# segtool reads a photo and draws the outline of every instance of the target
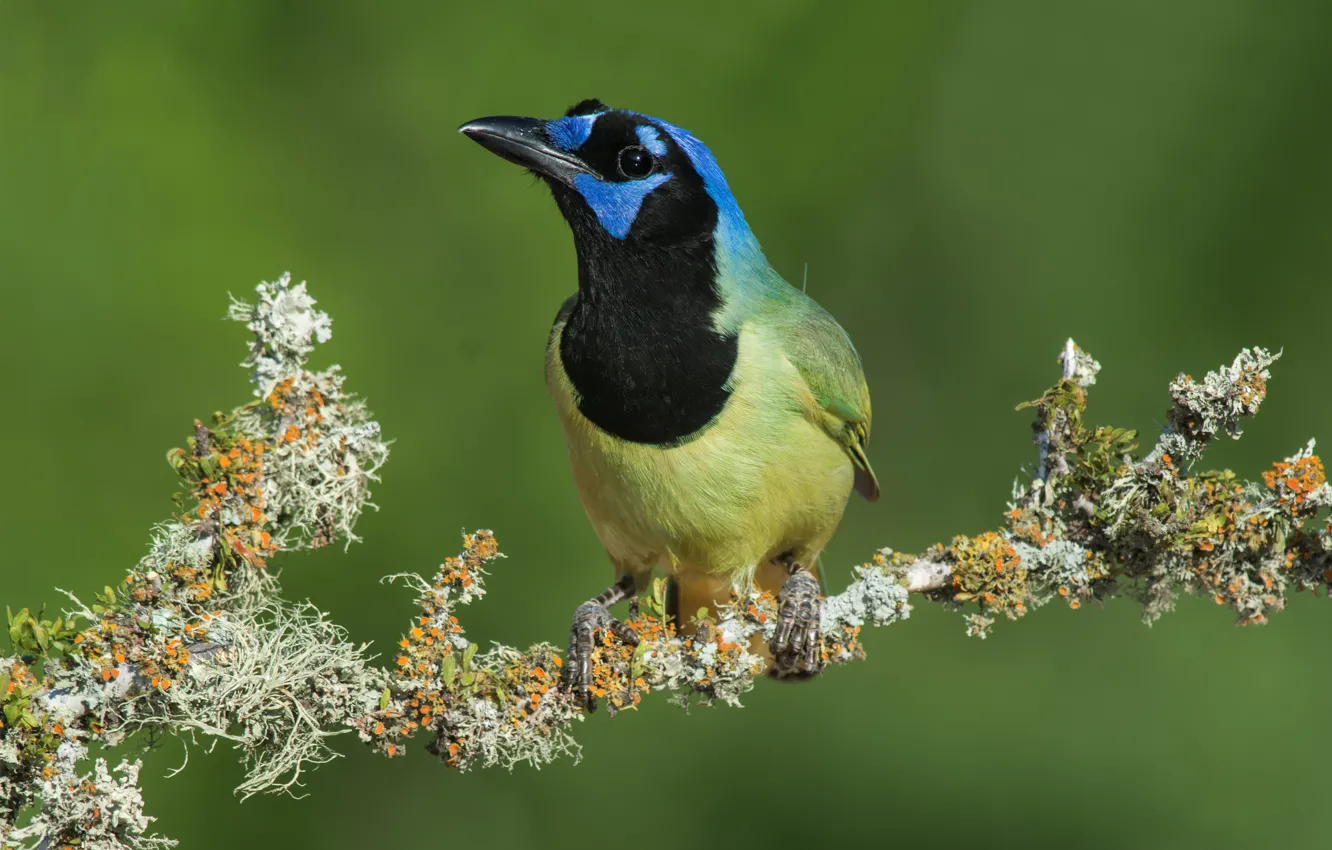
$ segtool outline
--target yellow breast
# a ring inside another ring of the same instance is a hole
[[[691,440],[668,447],[627,442],[600,429],[578,411],[576,393],[560,361],[560,326],[555,327],[547,353],[546,380],[563,424],[573,473],[586,513],[609,554],[621,570],[637,572],[658,564],[672,571],[704,572],[736,578],[788,551],[808,565],[827,542],[842,516],[852,486],[853,468],[844,450],[817,424],[820,411],[798,371],[784,356],[778,343],[760,329],[745,327],[740,331],[738,358],[730,383],[733,393],[718,417]]]

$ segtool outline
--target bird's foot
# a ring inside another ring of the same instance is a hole
[[[577,607],[571,628],[566,662],[562,669],[562,683],[573,696],[576,705],[590,713],[596,710],[596,699],[592,692],[593,680],[593,653],[599,639],[608,632],[631,646],[637,646],[639,639],[636,633],[611,615],[608,607],[630,596],[634,590],[634,581],[626,575],[601,594]]]
[[[821,621],[823,602],[818,579],[808,570],[792,563],[791,573],[783,585],[779,594],[779,610],[775,634],[769,646],[773,656],[772,676],[779,679],[809,678],[823,669]]]

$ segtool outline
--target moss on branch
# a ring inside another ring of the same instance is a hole
[[[585,717],[559,685],[563,657],[550,643],[520,649],[492,643],[486,649],[466,631],[460,611],[484,596],[487,571],[502,557],[493,534],[478,530],[431,577],[392,575],[415,592],[415,610],[393,652],[377,661],[311,604],[286,601],[267,563],[284,552],[350,541],[388,448],[365,406],[345,391],[338,367],[311,373],[305,359],[331,332],[331,320],[286,276],[257,288],[257,303],[234,302],[228,312],[255,335],[245,364],[256,386],[254,401],[195,425],[187,443],[166,456],[183,481],[179,515],[156,528],[148,554],[121,581],[53,618],[24,609],[7,616],[11,651],[0,657],[0,848],[157,848],[174,843],[153,833],[137,783],[139,761],[88,761],[89,744],[126,747],[168,734],[231,743],[248,769],[238,794],[295,790],[304,771],[338,756],[329,739],[348,731],[388,758],[423,750],[458,769],[545,763],[580,752],[570,730]],[[851,585],[824,603],[822,657],[832,665],[862,658],[861,629],[908,619],[911,593],[961,612],[968,633],[984,637],[1000,618],[1017,619],[1052,601],[1074,608],[1118,595],[1138,600],[1148,623],[1168,611],[1181,591],[1232,609],[1240,625],[1264,623],[1296,591],[1326,587],[1332,575],[1332,490],[1311,442],[1249,482],[1228,471],[1193,470],[1213,440],[1239,437],[1245,420],[1259,411],[1276,354],[1250,348],[1200,381],[1183,374],[1170,384],[1166,426],[1144,455],[1133,430],[1085,424],[1087,395],[1100,366],[1070,340],[1061,355],[1062,377],[1039,398],[1020,407],[1033,410],[1037,463],[1032,481],[1016,484],[1000,525],[911,555],[882,550],[854,569]],[[775,599],[752,588],[736,588],[729,602],[686,623],[669,622],[660,580],[646,592],[629,624],[643,638],[636,648],[604,634],[593,656],[593,692],[614,714],[661,690],[681,705],[739,702],[765,667],[756,647],[773,636]]]

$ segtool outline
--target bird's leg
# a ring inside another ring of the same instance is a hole
[[[575,612],[571,629],[566,663],[562,672],[563,685],[571,691],[576,703],[589,712],[595,711],[596,703],[590,692],[592,677],[592,655],[598,634],[608,631],[629,645],[636,646],[639,642],[638,634],[610,615],[609,607],[633,595],[635,588],[634,578],[627,573],[599,595],[579,606]]]
[[[779,610],[776,631],[769,647],[773,655],[772,674],[777,678],[806,678],[820,672],[823,666],[821,651],[822,636],[820,624],[823,604],[819,581],[812,573],[788,557],[784,562],[789,573],[778,596]]]

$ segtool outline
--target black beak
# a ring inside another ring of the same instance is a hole
[[[575,175],[589,172],[588,168],[573,155],[552,145],[545,128],[547,122],[539,119],[508,116],[497,116],[477,119],[463,124],[459,131],[492,152],[509,161],[571,186]]]

